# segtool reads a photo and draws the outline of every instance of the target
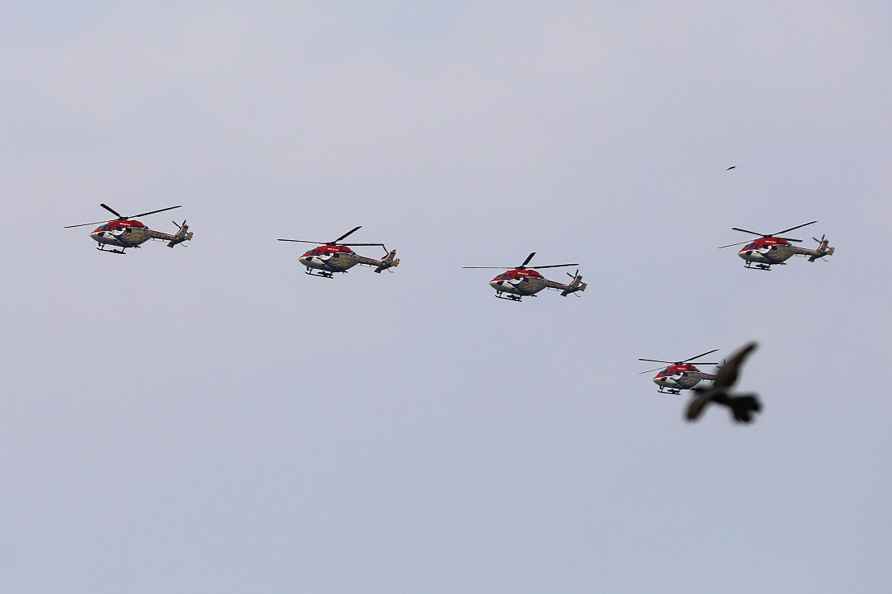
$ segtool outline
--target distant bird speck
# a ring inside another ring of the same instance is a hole
[[[736,169],[736,165],[732,165],[728,167],[727,167],[725,171],[730,171]]]

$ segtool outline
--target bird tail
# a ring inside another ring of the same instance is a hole
[[[732,396],[728,398],[728,403],[735,421],[742,423],[750,423],[753,419],[753,414],[761,411],[761,404],[758,398],[755,394],[746,394],[739,396]]]

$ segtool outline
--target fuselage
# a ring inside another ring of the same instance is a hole
[[[656,384],[662,388],[677,390],[691,389],[704,379],[712,379],[712,375],[701,372],[697,367],[689,363],[683,363],[679,364],[672,364],[657,373],[653,380]]]
[[[352,249],[346,246],[340,245],[321,245],[304,253],[299,259],[300,263],[308,268],[330,272],[345,272],[359,263],[358,257]]]
[[[774,237],[762,237],[746,245],[738,251],[738,255],[747,262],[758,264],[781,264],[793,256],[796,252],[793,246],[787,241],[783,239]]]
[[[109,245],[117,247],[126,248],[137,246],[152,238],[147,227],[138,220],[116,220],[105,223],[96,228],[90,235],[92,239],[101,245]]]
[[[525,268],[518,268],[505,271],[492,279],[489,284],[498,293],[507,293],[520,296],[528,296],[536,294],[546,288],[546,282],[543,276],[536,270]]]

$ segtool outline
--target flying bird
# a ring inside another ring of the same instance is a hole
[[[732,165],[728,167],[727,167],[725,171],[730,171],[734,169],[736,169],[736,165]]]
[[[741,423],[750,423],[753,419],[753,413],[761,412],[761,404],[756,394],[749,394],[733,395],[730,391],[738,380],[743,362],[757,347],[756,342],[750,342],[732,355],[719,369],[715,379],[710,387],[695,387],[693,396],[687,407],[686,414],[686,420],[690,422],[697,420],[709,404],[716,404],[728,407],[735,421]]]

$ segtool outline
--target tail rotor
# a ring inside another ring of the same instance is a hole
[[[167,246],[172,248],[179,244],[191,240],[194,234],[190,231],[186,220],[183,220],[182,224],[172,221],[174,225],[179,229],[172,239],[168,242]]]
[[[582,296],[577,293],[587,289],[587,284],[582,280],[582,276],[580,273],[578,268],[573,274],[567,273],[567,276],[571,278],[571,282],[567,286],[561,293],[562,296],[566,296],[572,293],[576,293],[577,298]]]
[[[379,265],[375,268],[375,272],[378,273],[388,269],[391,273],[396,272],[392,269],[400,265],[400,261],[397,255],[397,250],[394,249],[387,252],[387,255],[381,260]]]
[[[813,262],[833,254],[835,250],[835,248],[829,245],[829,241],[826,237],[826,234],[822,234],[821,238],[812,237],[813,240],[818,243],[818,245],[813,254],[808,259],[809,262]]]

